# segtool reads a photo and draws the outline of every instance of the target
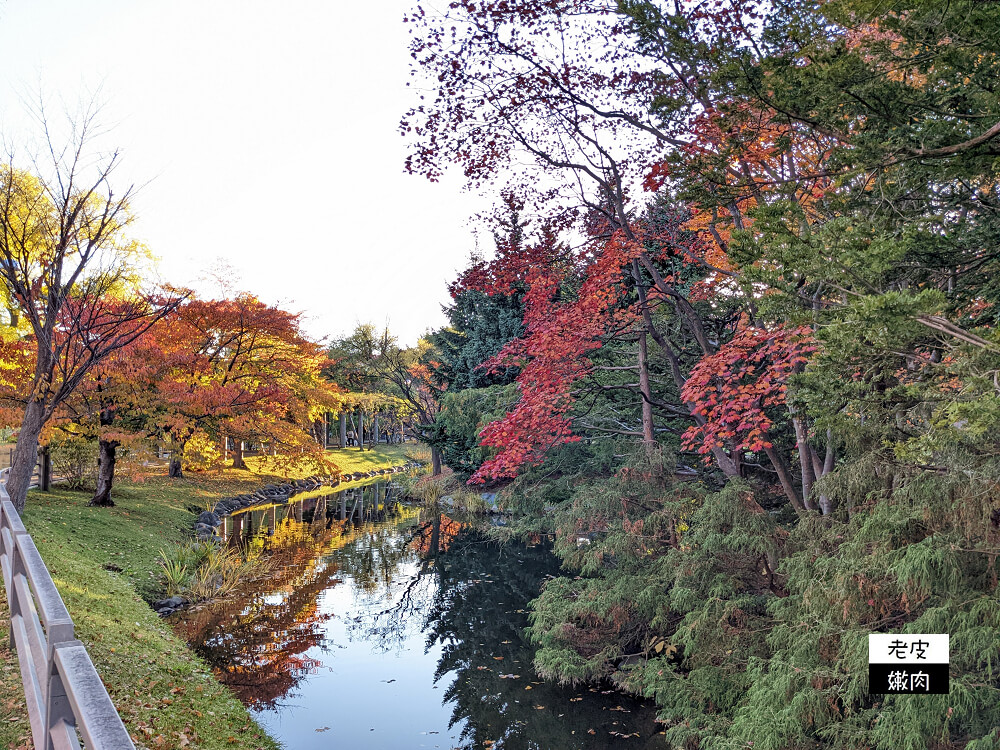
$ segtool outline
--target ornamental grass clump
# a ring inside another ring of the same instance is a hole
[[[267,560],[253,546],[245,553],[207,541],[199,541],[177,546],[169,550],[160,550],[160,565],[167,595],[180,595],[191,601],[201,601],[228,596],[240,583],[258,578],[269,571]]]

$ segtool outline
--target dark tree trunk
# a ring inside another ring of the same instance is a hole
[[[37,401],[30,401],[26,407],[14,453],[6,489],[18,513],[22,512],[25,505],[27,493],[38,457],[38,439],[44,424],[44,405]]]
[[[358,444],[359,450],[364,450],[364,414],[363,412],[359,414],[357,435],[358,439]]]
[[[51,490],[52,469],[51,462],[51,455],[49,446],[45,445],[40,451],[41,458],[40,465],[39,485],[41,490],[47,492]]]
[[[101,439],[98,444],[99,450],[97,487],[95,495],[89,503],[90,506],[105,507],[111,507],[115,505],[111,497],[111,491],[113,483],[116,460],[116,450],[119,444],[115,441],[109,441]]]
[[[175,444],[174,448],[171,452],[171,457],[168,466],[168,476],[171,478],[183,478],[182,465],[182,459],[184,447],[183,443]]]
[[[244,441],[235,441],[235,449],[233,455],[233,469],[247,469],[247,466],[244,460],[244,455],[245,445]]]
[[[339,416],[339,442],[342,449],[347,447],[347,416],[345,413],[341,412]]]
[[[432,448],[431,457],[432,455],[432,476],[439,476],[442,472],[442,463],[441,454],[438,448]]]
[[[429,559],[436,559],[440,550],[440,533],[442,518],[440,513],[436,513],[432,525],[432,532],[429,550]]]

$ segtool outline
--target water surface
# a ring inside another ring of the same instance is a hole
[[[528,606],[547,576],[558,574],[558,563],[543,544],[498,546],[487,541],[474,525],[438,511],[396,503],[388,483],[378,483],[239,515],[226,522],[226,543],[248,547],[272,558],[272,575],[244,588],[235,597],[174,616],[173,624],[253,712],[258,721],[290,750],[321,748],[497,748],[533,750],[664,747],[651,706],[609,689],[559,687],[539,680],[532,669],[533,649],[524,639]]]

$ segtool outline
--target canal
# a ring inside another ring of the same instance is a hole
[[[483,535],[482,521],[397,502],[389,482],[373,484],[239,514],[226,522],[226,542],[268,559],[269,575],[243,587],[232,596],[172,616],[172,624],[252,711],[260,723],[290,750],[321,748],[484,748],[530,750],[664,747],[653,707],[607,687],[568,688],[541,681],[532,670],[533,648],[525,639],[528,606],[548,576],[558,575],[558,564],[543,542],[497,546]]]

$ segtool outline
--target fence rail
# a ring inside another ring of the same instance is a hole
[[[5,487],[9,468],[0,471],[0,565],[10,611],[11,646],[17,651],[35,750],[79,750],[81,737],[86,750],[136,750],[85,648],[74,636],[74,625],[41,557],[10,499]]]

